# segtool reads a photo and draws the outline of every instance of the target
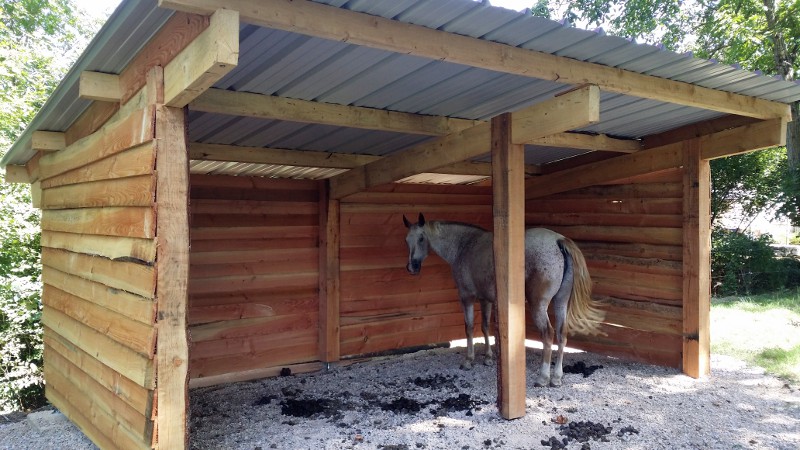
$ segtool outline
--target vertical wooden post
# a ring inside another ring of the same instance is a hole
[[[491,132],[493,196],[494,252],[497,300],[496,323],[496,341],[498,348],[498,408],[503,418],[512,419],[524,416],[526,395],[525,362],[524,236],[524,146],[512,144],[511,133],[511,115],[507,113],[491,119]]]
[[[684,142],[683,187],[684,199],[683,216],[683,372],[695,378],[709,375],[710,370],[710,270],[710,166],[708,160],[701,159],[701,150],[698,138]]]
[[[340,347],[339,304],[340,298],[339,291],[340,287],[339,276],[340,272],[339,257],[340,232],[339,207],[339,201],[329,197],[329,181],[320,183],[319,214],[320,218],[319,239],[319,331],[319,348],[320,360],[326,363],[335,362],[340,359]]]
[[[148,88],[154,87],[153,80],[157,80],[157,88],[151,91],[151,101],[155,100],[156,140],[156,228],[157,250],[156,264],[157,274],[156,294],[157,308],[157,342],[156,365],[157,369],[156,408],[157,449],[188,449],[188,342],[186,317],[188,292],[189,252],[189,176],[185,110],[163,106],[163,70],[156,66],[148,76]]]

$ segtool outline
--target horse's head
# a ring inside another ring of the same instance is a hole
[[[425,221],[424,217],[420,212],[419,218],[417,223],[411,223],[403,215],[403,220],[405,225],[408,229],[406,240],[409,250],[409,257],[407,266],[407,270],[410,274],[415,275],[419,273],[421,269],[422,261],[427,257],[429,249],[429,244],[428,237],[425,230]]]

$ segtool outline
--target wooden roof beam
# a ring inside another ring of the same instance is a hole
[[[364,190],[371,187],[392,182],[420,173],[433,172],[442,167],[468,160],[489,152],[491,136],[489,123],[484,122],[470,128],[441,137],[418,145],[404,151],[395,153],[376,161],[331,178],[331,197],[338,199]],[[549,100],[541,102],[526,109],[512,114],[512,139],[514,144],[523,144],[535,139],[568,130],[583,127],[599,120],[599,89],[595,86],[586,86]]]
[[[204,30],[167,64],[164,70],[164,99],[167,106],[176,107],[183,107],[207,90],[215,83],[233,69],[238,63],[239,49],[239,14],[236,10],[224,9],[218,9],[210,18],[209,26]]]
[[[236,162],[284,165],[303,167],[331,168],[350,169],[380,160],[380,156],[357,154],[255,147],[251,147],[217,144],[189,143],[189,158],[195,160]],[[445,174],[491,176],[491,164],[484,162],[473,162],[465,161],[437,169],[434,173]],[[539,166],[533,165],[527,165],[525,169],[526,174],[540,174]]]
[[[83,71],[80,76],[79,83],[79,97],[83,99],[105,102],[117,103],[121,101],[122,95],[120,80],[120,75],[89,71]]]
[[[642,142],[634,139],[622,139],[614,138],[604,134],[593,135],[589,134],[565,132],[539,138],[531,141],[530,144],[553,147],[567,148],[620,153],[633,153],[642,149]]]
[[[468,37],[307,1],[266,0],[258,2],[251,0],[160,0],[158,6],[201,14],[210,14],[223,7],[239,11],[243,22],[347,43],[471,66],[506,73],[576,85],[595,84],[605,91],[762,119],[781,118],[791,120],[789,105],[637,73],[616,68]]]
[[[526,199],[535,198],[595,185],[620,179],[677,167],[683,164],[684,141],[678,141],[630,154],[574,167],[558,172],[532,178],[526,181]],[[698,137],[701,159],[711,159],[785,144],[786,130],[785,122],[780,118],[737,127]]]
[[[20,165],[12,165],[8,164],[10,165],[5,166],[5,170],[4,181],[7,183],[32,183],[28,172],[26,166]]]
[[[274,119],[376,130],[437,136],[447,134],[474,126],[478,121],[415,114],[383,110],[371,108],[341,105],[278,97],[260,94],[210,89],[189,104],[191,110],[204,112],[269,119]]]
[[[62,150],[66,147],[65,133],[61,132],[43,131],[34,131],[31,136],[31,150],[47,152]]]

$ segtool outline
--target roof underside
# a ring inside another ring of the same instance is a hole
[[[217,88],[320,102],[457,118],[487,120],[503,112],[512,112],[543,101],[574,86],[503,73],[245,24],[240,27],[240,53],[238,66],[213,86]],[[556,22],[468,0],[350,0],[314,0],[321,3],[427,27],[697,85],[785,103],[800,100],[800,85],[790,82],[632,42],[619,38],[563,26]],[[155,0],[127,0],[120,6],[1,164],[25,164],[33,155],[29,145],[31,130],[65,131],[91,102],[78,98],[78,75],[85,70],[118,74],[173,13],[156,7]],[[189,111],[189,140],[193,142],[388,156],[432,137],[428,136],[223,115]],[[606,92],[601,94],[601,122],[575,131],[634,139],[722,116],[719,112]],[[190,166],[193,173],[219,173],[304,178],[325,178],[341,173],[342,169],[322,169],[194,160]],[[526,145],[526,163],[543,164],[582,154],[587,150]],[[439,178],[423,175],[414,181],[471,182],[475,177],[443,176]]]

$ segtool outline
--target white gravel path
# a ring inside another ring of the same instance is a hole
[[[528,349],[528,380],[527,415],[511,422],[499,418],[494,403],[496,396],[496,369],[479,365],[469,372],[458,369],[464,348],[450,348],[425,351],[336,368],[328,372],[298,375],[198,389],[191,392],[191,444],[194,449],[395,449],[549,449],[541,443],[552,438],[563,439],[556,421],[590,422],[611,428],[604,441],[590,440],[585,445],[572,439],[567,449],[800,449],[800,392],[777,379],[734,359],[712,355],[712,377],[696,381],[675,370],[579,352],[565,355],[565,364],[603,365],[586,379],[580,374],[566,374],[562,388],[534,388],[533,383],[540,350]],[[0,416],[0,449],[86,449],[94,447],[71,423],[63,423],[43,431],[34,430],[26,420],[11,422]],[[317,405],[322,410],[309,418],[281,414],[284,408]],[[405,411],[384,411],[386,405],[405,406]],[[475,349],[482,355],[482,345]]]

